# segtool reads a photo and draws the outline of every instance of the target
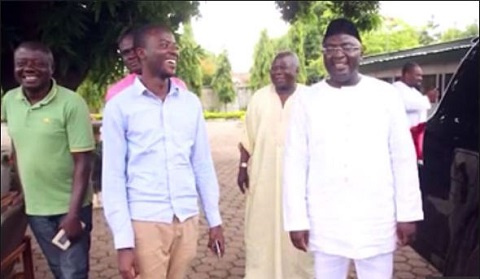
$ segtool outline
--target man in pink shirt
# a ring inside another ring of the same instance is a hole
[[[128,29],[120,36],[117,42],[118,44],[118,49],[123,62],[127,68],[130,73],[126,76],[112,85],[107,89],[107,93],[105,97],[106,102],[116,95],[120,92],[126,87],[133,83],[137,75],[141,75],[141,66],[138,58],[135,52],[133,41],[134,30]],[[171,77],[170,81],[183,88],[187,88],[186,84],[180,79],[175,77]]]

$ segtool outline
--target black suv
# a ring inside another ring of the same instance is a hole
[[[423,165],[419,165],[420,179],[425,217],[423,221],[418,224],[417,240],[412,244],[413,248],[436,267],[445,276],[479,276],[479,135],[479,62],[478,47],[479,43],[478,37],[472,41],[472,46],[463,59],[448,85],[446,92],[434,114],[427,121],[424,138],[423,149]]]

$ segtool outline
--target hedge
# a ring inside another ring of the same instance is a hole
[[[204,116],[206,120],[213,119],[241,119],[243,120],[245,115],[245,111],[238,111],[224,112],[220,112],[204,111]],[[91,117],[97,121],[103,120],[102,119],[102,114],[98,113],[94,113],[96,114],[91,114]]]
[[[245,111],[241,111],[223,112],[213,112],[205,111],[204,114],[205,119],[243,119],[245,114]]]

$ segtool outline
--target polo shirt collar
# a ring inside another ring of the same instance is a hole
[[[56,81],[52,77],[51,82],[52,80],[52,86],[48,94],[41,100],[33,105],[31,106],[34,107],[38,107],[49,104],[55,97],[56,96],[58,91],[58,87]],[[23,100],[29,104],[28,100],[23,91],[22,87],[20,87],[17,94],[17,98],[21,100]]]

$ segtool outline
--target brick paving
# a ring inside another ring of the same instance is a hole
[[[221,189],[220,207],[224,224],[226,243],[226,253],[222,259],[217,259],[206,247],[208,240],[206,222],[202,215],[200,222],[200,233],[197,256],[188,272],[187,279],[206,279],[210,278],[235,279],[243,278],[245,262],[243,236],[244,198],[236,186],[236,175],[238,160],[238,154],[237,143],[241,127],[240,121],[212,121],[207,124],[216,169]],[[96,279],[113,278],[120,278],[116,268],[116,254],[113,247],[111,235],[104,218],[102,209],[97,207],[94,211],[94,226],[92,235],[91,266],[90,278]],[[409,247],[405,247],[395,253],[394,278],[403,279],[409,279],[424,278],[430,275],[440,275],[437,271]],[[36,278],[45,279],[53,278],[35,240],[34,242],[34,261]],[[353,267],[349,278],[355,278]]]

